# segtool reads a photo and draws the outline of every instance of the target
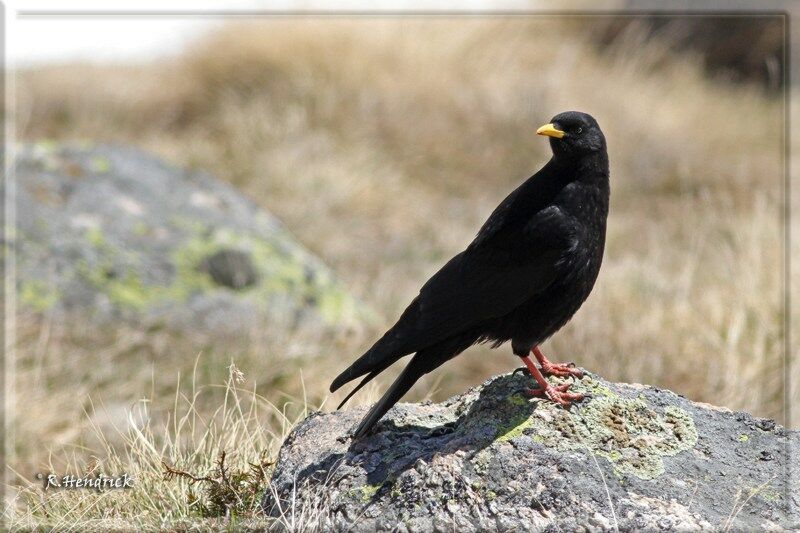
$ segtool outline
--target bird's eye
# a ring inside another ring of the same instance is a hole
[[[579,134],[583,132],[582,127],[577,127],[574,131],[575,134]]]

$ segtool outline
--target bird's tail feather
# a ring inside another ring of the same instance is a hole
[[[403,313],[395,325],[391,328],[366,352],[335,378],[330,387],[330,392],[334,392],[343,385],[352,380],[375,371],[379,373],[402,357],[415,351],[413,344],[408,342],[409,335],[413,332],[419,311],[418,299],[415,299]]]
[[[428,372],[431,368],[429,362],[425,356],[421,357],[419,352],[412,359],[403,371],[383,396],[370,410],[353,434],[353,438],[359,438],[367,433],[388,410],[407,392],[420,377]]]
[[[340,403],[337,408],[337,410],[342,408],[346,402],[364,386],[386,368],[386,366],[382,366],[372,371],[354,388],[347,395]]]
[[[401,356],[394,357],[390,348],[383,338],[378,341],[366,352],[335,378],[330,386],[330,392],[334,392],[347,383],[359,377],[377,370],[376,374],[389,366]],[[360,384],[359,388],[372,378],[370,378]]]

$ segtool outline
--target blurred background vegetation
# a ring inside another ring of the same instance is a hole
[[[548,143],[535,136],[535,128],[562,110],[582,110],[596,116],[607,137],[612,168],[612,199],[605,261],[594,292],[569,325],[543,347],[555,360],[570,360],[608,379],[646,383],[676,391],[692,399],[783,420],[782,296],[783,84],[781,19],[607,19],[572,17],[517,17],[513,18],[267,19],[227,24],[177,57],[132,65],[73,64],[25,69],[17,74],[17,133],[21,141],[89,141],[135,145],[180,165],[203,169],[230,183],[282,220],[298,240],[323,259],[355,296],[379,313],[378,321],[356,334],[313,334],[266,328],[224,343],[165,331],[143,331],[128,325],[100,331],[79,321],[23,311],[18,318],[18,391],[24,391],[24,415],[17,418],[17,469],[26,473],[49,461],[52,466],[101,453],[90,429],[124,426],[132,404],[147,397],[149,418],[163,425],[179,398],[191,398],[197,415],[213,420],[226,389],[211,386],[226,381],[232,359],[264,402],[291,418],[303,413],[304,404],[334,406],[341,395],[326,400],[329,381],[393,322],[428,277],[469,242],[496,204],[549,158]],[[421,381],[406,399],[442,399],[519,365],[508,348],[475,347]],[[357,400],[367,403],[394,378],[395,367]],[[280,426],[286,419],[265,417],[253,423]],[[107,444],[124,446],[124,440],[106,431]],[[720,43],[714,33],[736,36]]]

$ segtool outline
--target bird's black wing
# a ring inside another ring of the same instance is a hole
[[[423,286],[419,294],[417,319],[408,348],[415,351],[490,319],[504,316],[535,295],[546,289],[558,275],[567,253],[576,248],[580,232],[577,224],[558,207],[551,206],[539,212],[519,231],[484,226],[491,234],[481,232],[475,242],[466,250],[452,259]]]

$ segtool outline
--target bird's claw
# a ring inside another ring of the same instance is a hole
[[[567,392],[571,385],[570,383],[565,383],[554,386],[549,385],[544,389],[526,389],[522,392],[529,397],[544,397],[555,403],[564,407],[569,407],[573,401],[578,401],[584,399],[584,394]]]
[[[516,368],[512,373],[512,375],[522,374],[528,376],[530,376],[530,372],[528,368],[523,366],[523,367]]]
[[[567,377],[572,376],[578,378],[582,378],[584,374],[582,370],[576,367],[575,362],[559,363],[552,363],[548,361],[541,366],[542,373],[546,375],[551,375],[561,377]]]

